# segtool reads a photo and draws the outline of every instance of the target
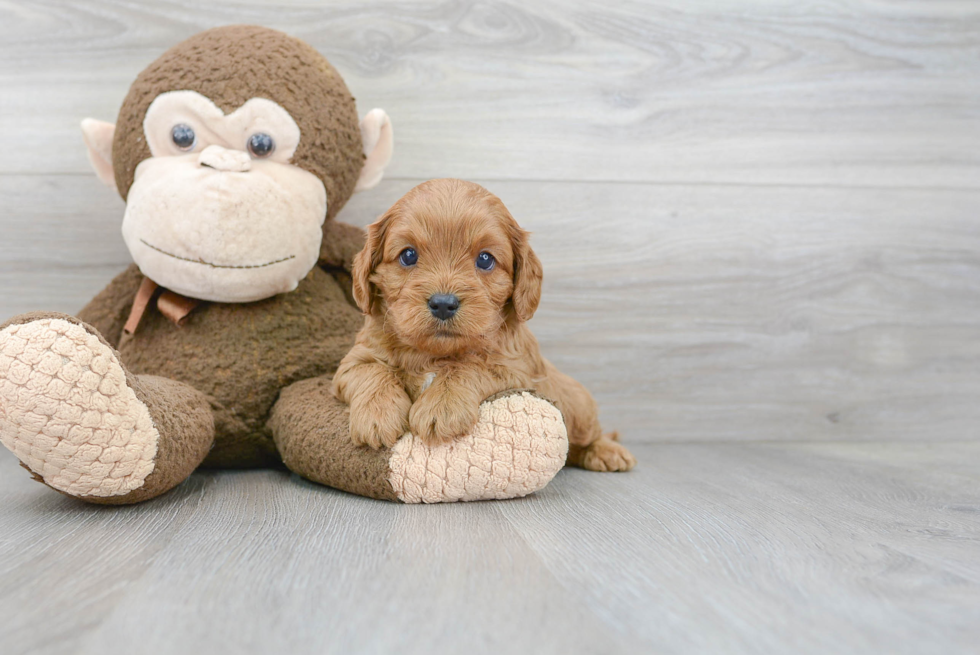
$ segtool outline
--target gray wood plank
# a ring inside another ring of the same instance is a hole
[[[373,106],[384,106],[393,117],[398,141],[391,175],[407,178],[454,176],[471,178],[846,185],[977,187],[980,146],[980,15],[969,1],[883,3],[867,1],[832,4],[816,1],[740,2],[720,0],[695,5],[669,0],[642,2],[547,2],[415,3],[310,2],[203,4],[187,0],[144,2],[43,0],[10,1],[0,6],[6,36],[0,44],[0,130],[7,144],[0,151],[1,172],[80,172],[88,170],[77,126],[83,116],[112,120],[134,75],[166,48],[203,29],[220,24],[250,22],[283,29],[306,40],[330,57],[344,74],[364,113]]]
[[[547,357],[594,390],[606,425],[622,430],[626,441],[765,440],[975,440],[980,438],[980,378],[978,364],[980,233],[975,220],[980,194],[967,190],[901,190],[484,181],[534,234],[532,243],[546,265],[543,303],[532,324]],[[7,197],[9,212],[0,217],[0,230],[10,238],[0,243],[0,318],[36,308],[74,312],[130,261],[118,231],[124,205],[89,176],[0,176],[0,195]],[[369,223],[417,181],[395,179],[353,199],[339,219],[361,225]]]
[[[90,508],[34,483],[7,452],[0,454],[0,633],[4,653],[118,653],[255,652],[690,653],[873,653],[974,652],[980,630],[980,444],[671,444],[638,446],[640,465],[632,474],[605,475],[566,469],[543,492],[518,501],[423,507],[398,506],[342,494],[275,471],[201,472],[166,497],[132,508]]]
[[[837,653],[974,653],[980,636],[980,444],[840,444],[702,445],[640,447],[640,475],[607,477],[569,470],[559,484],[546,488],[547,502],[505,505],[503,511],[567,588],[585,595],[601,618],[649,644],[652,652]]]
[[[4,653],[86,653],[149,652],[322,653],[380,652],[398,646],[398,652],[419,653],[458,651],[507,652],[515,643],[523,652],[546,653],[635,651],[637,644],[621,636],[563,588],[503,518],[498,503],[474,504],[469,512],[453,512],[449,506],[412,508],[355,497],[308,483],[285,472],[200,473],[168,496],[134,508],[90,508],[31,482],[6,451],[0,457],[0,487],[6,500],[0,516],[0,607],[5,619],[0,627]]]

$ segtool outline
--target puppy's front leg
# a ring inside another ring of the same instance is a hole
[[[385,364],[368,358],[366,348],[362,354],[357,345],[342,362],[333,380],[334,396],[350,405],[350,436],[355,445],[367,445],[373,448],[392,447],[408,429],[408,415],[412,404],[410,399],[393,369]]]
[[[437,373],[430,387],[421,393],[410,409],[409,422],[412,433],[431,446],[442,444],[464,435],[473,428],[479,417],[479,407],[483,400],[495,393],[517,387],[526,386],[506,369],[495,367],[455,365],[444,368]]]
[[[481,398],[472,383],[475,376],[462,368],[455,367],[445,369],[439,372],[429,388],[422,392],[410,409],[409,422],[412,433],[429,446],[433,446],[448,442],[467,433],[478,420]]]

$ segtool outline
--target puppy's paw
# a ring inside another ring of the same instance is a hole
[[[589,470],[603,472],[630,471],[638,462],[625,446],[604,436],[603,436],[585,448],[581,457],[581,467]]]
[[[350,404],[350,437],[355,445],[366,445],[372,448],[392,447],[408,429],[408,419],[411,401],[404,390],[399,389],[386,392],[377,393],[366,397],[355,397]]]
[[[409,415],[409,421],[411,432],[429,446],[435,446],[449,442],[469,432],[479,419],[479,403],[473,403],[462,400],[456,400],[433,394],[423,394],[412,406]]]

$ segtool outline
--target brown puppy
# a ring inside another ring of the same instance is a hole
[[[439,179],[414,187],[369,228],[366,246],[355,258],[352,270],[354,299],[367,317],[351,352],[343,359],[333,380],[335,396],[350,405],[352,441],[376,448],[392,445],[408,430],[432,446],[466,434],[476,424],[480,402],[499,391],[528,387],[555,401],[565,419],[570,445],[567,463],[596,471],[629,471],[637,461],[613,434],[604,436],[599,425],[595,400],[581,384],[560,372],[540,355],[538,343],[526,325],[540,303],[542,265],[528,244],[528,237],[498,198],[479,185],[455,179]]]

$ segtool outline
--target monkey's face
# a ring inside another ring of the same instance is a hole
[[[328,200],[323,182],[313,174],[289,163],[300,139],[300,129],[287,111],[273,101],[255,97],[227,116],[209,98],[192,91],[174,91],[158,95],[148,109],[142,128],[152,156],[138,165],[129,191],[122,232],[125,242],[142,272],[159,284],[181,294],[200,299],[221,302],[249,302],[292,290],[317,262]]]

